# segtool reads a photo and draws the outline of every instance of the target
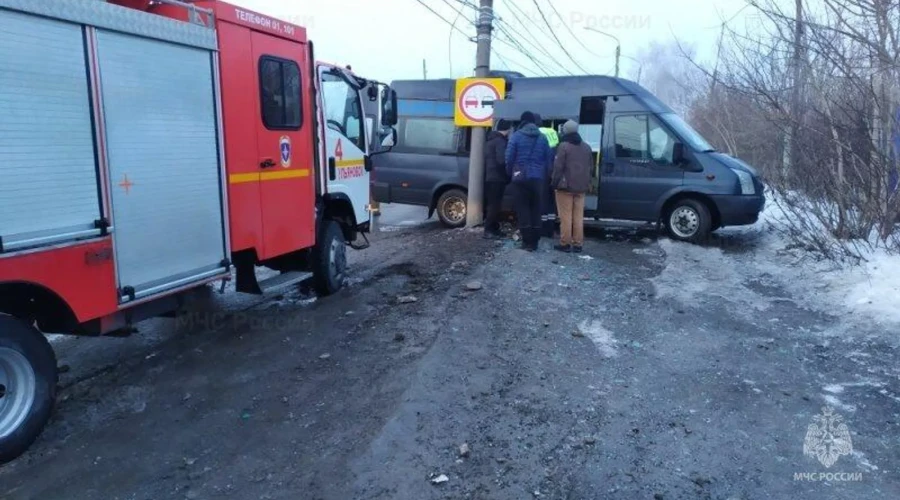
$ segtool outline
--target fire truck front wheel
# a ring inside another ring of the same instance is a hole
[[[314,252],[313,267],[314,279],[316,290],[319,294],[324,296],[333,294],[342,288],[346,278],[347,269],[346,244],[343,232],[339,223],[330,219],[324,223],[320,230],[319,240]]]
[[[25,452],[41,433],[52,413],[55,400],[58,373],[55,354],[45,336],[35,328],[14,317],[0,314],[0,464],[9,462]]]

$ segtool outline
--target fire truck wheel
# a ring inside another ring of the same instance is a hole
[[[314,270],[314,279],[317,292],[322,296],[331,295],[341,289],[346,278],[347,266],[345,239],[340,225],[334,221],[326,221],[321,229],[319,243],[315,249]]]
[[[13,460],[26,451],[41,433],[50,417],[54,407],[58,374],[55,354],[45,336],[35,328],[16,318],[0,314],[0,464]]]

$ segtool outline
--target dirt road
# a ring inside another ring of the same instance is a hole
[[[546,248],[535,254],[480,239],[478,234],[426,226],[381,234],[354,262],[356,283],[336,296],[315,301],[298,291],[277,299],[230,301],[214,297],[209,309],[181,320],[159,320],[145,326],[144,335],[126,339],[84,339],[59,343],[62,362],[70,365],[56,417],[30,453],[0,471],[0,497],[19,499],[235,499],[622,498],[816,498],[900,498],[900,397],[896,330],[834,315],[792,295],[786,278],[739,265],[755,244],[752,238],[728,240],[726,251],[680,245],[640,232],[594,232],[583,256],[557,254]],[[819,455],[802,453],[809,426],[828,404],[847,425],[853,449],[827,468]]]

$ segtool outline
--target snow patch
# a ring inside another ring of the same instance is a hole
[[[765,311],[770,307],[767,300],[743,285],[744,277],[742,273],[744,266],[718,248],[708,248],[662,238],[659,243],[666,255],[666,268],[652,281],[658,298],[670,297],[688,307],[698,307],[710,298],[733,305],[738,313],[751,316],[754,311]]]
[[[831,295],[852,311],[869,315],[877,320],[885,322],[900,323],[900,256],[890,255],[883,249],[878,249],[863,256],[867,261],[862,267],[846,269],[830,273],[826,278],[831,290]]]
[[[830,406],[837,408],[843,411],[849,412],[851,413],[856,411],[856,407],[852,405],[846,404],[840,401],[836,396],[828,394],[830,395],[824,395],[823,398]]]
[[[834,394],[840,394],[844,392],[844,386],[843,386],[839,384],[829,384],[824,387],[824,391]]]
[[[614,357],[618,354],[616,347],[617,343],[612,332],[604,327],[600,321],[596,320],[585,320],[579,326],[579,330],[582,334],[590,339],[594,344],[602,355],[606,357]]]
[[[876,471],[880,469],[877,466],[868,461],[868,460],[863,453],[855,450],[850,454],[860,465],[866,468],[870,471]]]

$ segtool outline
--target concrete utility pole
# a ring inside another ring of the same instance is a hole
[[[486,130],[482,127],[473,127],[472,132],[469,165],[469,173],[466,216],[466,227],[473,227],[482,223],[483,217],[484,152],[486,137]],[[477,45],[475,77],[488,77],[490,73],[490,59],[493,15],[493,0],[480,0],[479,14],[477,26]]]
[[[615,65],[615,76],[619,77],[620,60],[621,52],[621,44],[617,37],[605,32],[596,29],[589,26],[587,26],[583,29],[590,31],[606,36],[613,39],[617,44],[616,48],[615,57],[616,60]]]
[[[789,182],[798,158],[798,147],[797,138],[799,130],[799,123],[802,114],[801,103],[803,80],[803,67],[805,56],[803,49],[803,0],[795,0],[796,14],[794,36],[794,48],[792,62],[793,84],[790,107],[789,129],[785,142],[783,169],[784,182]]]
[[[617,45],[616,49],[615,62],[615,77],[619,78],[620,58],[621,54],[620,45]]]
[[[426,59],[423,59],[422,61],[423,79],[426,79],[427,81],[427,70]]]

